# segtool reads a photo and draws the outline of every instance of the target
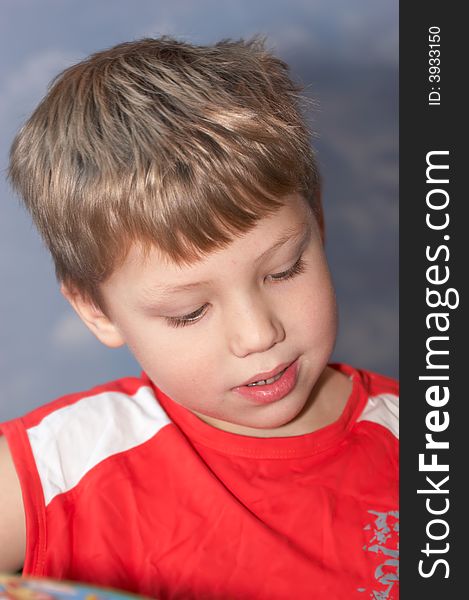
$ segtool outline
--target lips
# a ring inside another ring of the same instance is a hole
[[[268,404],[282,399],[295,389],[297,383],[299,362],[297,358],[293,363],[280,365],[271,371],[257,374],[242,385],[232,389],[233,392],[242,396],[251,402],[258,404]]]

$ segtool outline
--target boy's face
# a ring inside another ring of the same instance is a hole
[[[305,433],[301,417],[332,352],[336,334],[336,313],[335,298],[318,227],[305,202],[298,196],[291,196],[275,214],[259,221],[255,228],[235,240],[228,246],[189,266],[178,266],[162,256],[155,247],[145,259],[137,245],[132,248],[125,262],[101,287],[109,318],[85,305],[75,306],[96,335],[107,345],[127,344],[144,370],[163,392],[207,422],[219,428],[248,435],[280,435],[295,418],[295,429],[289,429],[289,435]],[[254,380],[264,380],[278,379],[265,385],[245,385]]]

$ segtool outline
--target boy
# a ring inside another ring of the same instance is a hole
[[[318,176],[296,88],[289,78],[286,65],[267,52],[259,40],[220,43],[202,48],[165,38],[127,43],[96,54],[61,74],[15,140],[11,154],[10,176],[51,250],[63,294],[98,339],[110,348],[127,344],[144,370],[140,378],[125,378],[57,401],[1,426],[0,451],[0,570],[24,568],[23,573],[92,582],[163,598],[397,598],[398,558],[397,469],[397,385],[392,380],[343,365],[328,366],[336,335],[335,298],[323,249],[324,233]]]

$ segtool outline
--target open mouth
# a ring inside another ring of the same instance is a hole
[[[261,386],[264,385],[271,384],[279,380],[285,372],[287,368],[285,368],[275,376],[265,380],[261,380],[247,384],[247,387]]]

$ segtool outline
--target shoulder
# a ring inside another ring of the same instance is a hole
[[[356,390],[360,398],[359,407],[359,411],[356,418],[356,423],[363,422],[374,423],[383,427],[397,439],[399,438],[399,382],[392,378],[367,370],[353,368],[347,365],[339,364],[333,366],[352,379]]]
[[[365,405],[363,411],[357,421],[365,421],[375,423],[382,426],[392,434],[395,438],[399,439],[399,385],[397,381],[389,377],[365,370],[359,370],[360,376],[368,397]]]
[[[122,399],[136,396],[138,398],[142,393],[142,388],[149,388],[149,383],[144,379],[137,377],[127,377],[100,384],[88,389],[67,394],[47,403],[42,405],[23,416],[19,419],[27,430],[37,426],[45,419],[50,418],[56,414],[63,416],[77,416],[83,413],[89,406],[101,401],[103,406],[109,401],[117,406]]]
[[[41,407],[22,417],[0,424],[0,571],[13,571],[23,566],[28,573],[34,572],[43,557],[47,543],[49,522],[46,517],[46,509],[54,499],[62,498],[67,501],[83,481],[92,482],[99,486],[100,477],[109,472],[110,459],[115,458],[113,465],[120,464],[122,455],[140,447],[171,422],[156,399],[150,380],[143,375],[142,378],[125,378],[104,384],[82,392],[67,395]],[[164,450],[158,438],[153,446],[160,452]],[[8,543],[8,555],[2,550]]]
[[[86,475],[101,463],[112,456],[129,450],[149,440],[171,421],[157,401],[149,381],[143,378],[130,377],[109,382],[85,391],[67,395],[37,409],[21,418],[0,425],[8,439],[14,456],[23,464],[27,463],[28,467],[19,475],[24,489],[28,484],[26,479],[35,479],[41,488],[46,506],[59,494],[69,491]]]
[[[139,378],[125,378],[95,387],[87,391],[68,395],[34,411],[22,419],[42,487],[46,506],[56,496],[73,488],[83,477],[108,458],[136,447],[152,438],[162,428],[171,422],[157,401],[152,388],[147,381]]]

